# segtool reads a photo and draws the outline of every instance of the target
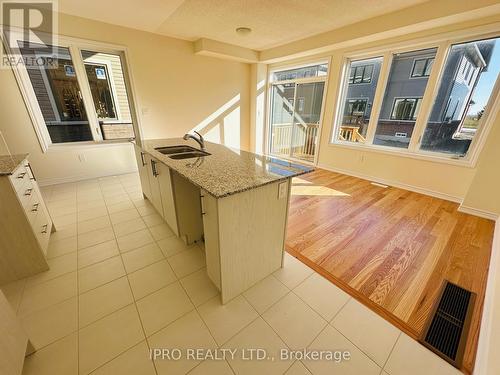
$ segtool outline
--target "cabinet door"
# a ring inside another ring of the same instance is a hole
[[[160,163],[155,159],[148,155],[144,155],[144,156],[149,167],[148,170],[148,175],[150,186],[150,200],[153,205],[159,214],[163,217],[163,210],[162,205],[160,188],[159,181],[159,167]]]
[[[201,190],[201,195],[202,211],[206,259],[207,269],[207,273],[209,277],[216,286],[221,289],[220,257],[219,248],[219,238],[218,215],[217,199],[213,197],[203,190]]]
[[[146,156],[138,146],[135,146],[135,151],[141,183],[143,193],[147,198],[151,200],[151,191],[149,179],[148,174],[148,164]]]
[[[178,231],[178,227],[174,194],[171,175],[171,170],[165,165],[161,163],[157,165],[159,185],[160,187],[162,204],[163,208],[163,217],[167,223],[177,236],[179,235]]]

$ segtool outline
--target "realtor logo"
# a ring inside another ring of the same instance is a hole
[[[22,64],[27,68],[44,66],[48,68],[54,67],[52,62],[57,61],[54,57],[55,50],[57,45],[56,37],[57,13],[57,3],[53,1],[21,0],[1,0],[0,5],[1,33],[7,56],[1,48],[1,67],[4,68]]]

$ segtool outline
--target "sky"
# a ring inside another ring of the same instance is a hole
[[[482,73],[472,98],[476,104],[471,106],[469,112],[474,114],[484,108],[487,103],[490,96],[492,90],[496,82],[500,68],[500,38],[497,38],[495,44],[490,62],[488,66],[488,70]]]

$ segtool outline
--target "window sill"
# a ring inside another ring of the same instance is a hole
[[[379,153],[389,155],[409,158],[426,161],[453,165],[462,167],[471,168],[475,168],[475,163],[468,158],[455,159],[443,154],[434,154],[421,152],[421,153],[412,152],[405,149],[397,149],[381,146],[360,144],[358,143],[354,144],[346,142],[337,141],[333,142],[329,141],[328,146],[331,147],[340,147],[359,151]]]
[[[117,147],[129,145],[133,145],[131,140],[110,140],[108,141],[96,142],[92,141],[84,142],[70,142],[66,143],[52,144],[47,148],[46,152],[53,152],[70,151],[76,149],[95,149],[113,147]]]

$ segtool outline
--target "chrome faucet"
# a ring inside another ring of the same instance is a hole
[[[196,131],[193,131],[200,137],[198,138],[193,135],[188,133],[184,135],[183,139],[186,140],[192,139],[196,141],[200,146],[200,147],[203,151],[205,148],[205,144],[204,139],[202,135]]]

